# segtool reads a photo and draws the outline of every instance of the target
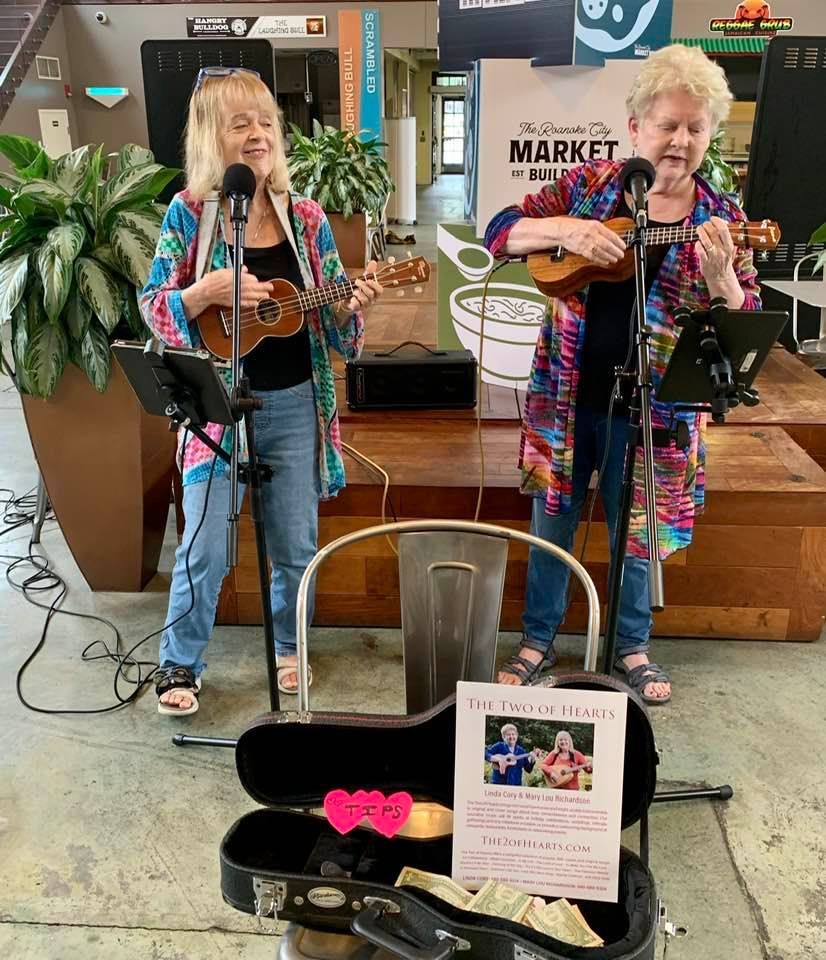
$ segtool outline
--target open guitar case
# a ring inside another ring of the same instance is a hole
[[[657,755],[649,717],[641,700],[622,682],[594,673],[573,673],[549,678],[538,685],[573,689],[618,691],[628,696],[621,821],[623,829],[640,823],[640,853],[621,847],[617,903],[570,898],[605,944],[594,949],[573,946],[512,921],[461,910],[419,888],[393,886],[404,866],[450,876],[452,863],[452,835],[413,837],[399,834],[390,839],[362,825],[342,836],[317,812],[330,789],[408,791],[415,799],[453,807],[456,716],[455,695],[423,713],[403,716],[309,712],[275,712],[256,719],[242,732],[236,747],[236,766],[243,786],[260,807],[241,817],[225,834],[220,852],[223,899],[240,911],[282,921],[295,921],[311,930],[354,933],[402,960],[442,960],[454,954],[469,960],[653,960],[659,912],[654,880],[648,865],[648,809],[655,791]]]

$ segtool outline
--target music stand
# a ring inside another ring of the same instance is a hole
[[[656,393],[656,399],[661,402],[674,404],[677,409],[708,409],[716,422],[722,422],[728,409],[739,404],[756,405],[760,399],[752,384],[788,319],[786,311],[758,311],[728,310],[724,304],[716,304],[708,311],[690,311],[684,309],[675,313],[675,325],[683,327],[679,339]],[[717,367],[724,367],[729,365],[725,373]]]
[[[675,413],[682,411],[711,412],[715,422],[724,422],[726,411],[742,402],[750,406],[759,404],[759,395],[752,385],[774,343],[788,320],[788,313],[781,311],[759,311],[727,310],[723,299],[713,301],[709,311],[691,311],[684,307],[675,311],[675,324],[683,329],[655,396],[657,401],[673,404]],[[661,793],[654,796],[657,803],[701,799],[730,799],[734,792],[728,784],[719,787],[691,789]],[[688,443],[688,430],[684,422],[672,420],[669,430],[655,432],[666,434],[662,439],[670,443],[673,438],[679,447]]]
[[[253,415],[254,399],[233,403],[210,354],[204,350],[170,347],[154,338],[145,342],[114,341],[111,348],[143,408],[150,414],[169,417],[176,426],[188,429],[226,462],[230,463],[230,455],[201,429],[209,422],[232,426],[243,418],[247,440],[249,463],[240,472],[241,479],[250,488],[250,513],[255,534],[266,649],[271,711],[280,709],[276,680],[275,647],[270,591],[269,565],[266,544],[261,483],[271,480],[272,469],[259,461],[255,445]],[[235,748],[236,739],[193,736],[178,734],[172,738],[175,745],[194,744]]]

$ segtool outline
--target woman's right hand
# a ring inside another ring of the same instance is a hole
[[[620,261],[626,252],[626,245],[619,235],[613,232],[600,221],[573,217],[560,218],[558,228],[562,244],[569,252],[581,255],[600,266],[608,267]]]
[[[212,304],[231,307],[233,300],[233,270],[228,268],[223,268],[206,273],[200,282],[203,286],[202,295]],[[242,266],[241,287],[241,307],[253,307],[261,300],[271,296],[273,292],[273,284],[269,282],[259,281],[248,270],[246,266]]]

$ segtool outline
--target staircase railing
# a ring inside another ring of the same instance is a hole
[[[30,2],[19,2],[13,0],[0,6],[0,123],[8,110],[17,89],[23,81],[61,5],[61,0],[34,0]]]

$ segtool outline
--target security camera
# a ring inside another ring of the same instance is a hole
[[[98,23],[103,24],[107,24],[109,19],[107,14],[103,11],[97,11],[95,14],[95,19]]]

